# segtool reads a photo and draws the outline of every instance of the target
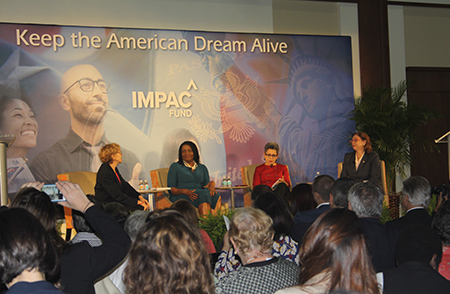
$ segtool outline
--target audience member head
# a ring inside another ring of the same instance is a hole
[[[104,145],[100,150],[99,155],[100,160],[104,163],[111,163],[113,160],[113,155],[114,155],[121,152],[121,148],[119,144],[113,143],[112,143]]]
[[[229,233],[230,240],[233,244],[234,248],[244,264],[246,264],[251,260],[271,253],[273,245],[273,240],[274,232],[272,224],[272,219],[263,211],[259,209],[250,207],[246,207],[237,209],[231,221]]]
[[[379,187],[369,182],[361,182],[356,184],[349,190],[348,199],[349,204],[349,208],[356,213],[358,217],[365,217],[380,218],[382,213],[384,196],[383,193]]]
[[[331,208],[347,208],[348,206],[348,193],[350,189],[354,184],[354,181],[349,178],[339,178],[335,182],[331,191],[331,195],[332,199],[330,200],[330,204]]]
[[[273,228],[275,232],[274,236],[274,240],[278,240],[281,236],[285,236],[290,234],[292,226],[294,225],[294,221],[283,199],[277,194],[273,192],[270,192],[261,194],[253,203],[253,207],[261,210],[265,212],[272,220],[273,224]]]
[[[137,210],[130,214],[127,218],[124,224],[124,229],[127,233],[132,241],[134,241],[140,229],[143,227],[150,212],[148,211],[141,211]]]
[[[197,226],[199,221],[198,211],[199,210],[188,201],[184,199],[180,199],[173,203],[170,208],[175,210],[182,214],[185,219],[195,226]]]
[[[196,144],[191,141],[185,141],[180,145],[178,153],[178,162],[179,164],[183,164],[184,159],[183,158],[183,146],[187,145],[188,146],[189,146],[193,153],[193,161],[195,161],[198,165],[200,162],[200,158],[198,149]]]
[[[49,197],[46,193],[30,187],[19,190],[17,194],[14,197],[10,205],[10,208],[21,208],[25,209],[35,216],[41,223],[47,232],[50,236],[53,243],[59,254],[61,254],[66,244],[66,242],[61,238],[56,230],[56,211],[54,205],[51,201]]]
[[[0,275],[2,282],[6,284],[10,287],[15,283],[14,279],[26,271],[31,272],[36,271],[42,275],[43,280],[56,281],[59,271],[59,264],[58,255],[51,242],[50,238],[45,229],[36,217],[26,210],[21,208],[12,208],[8,210],[0,213]],[[26,281],[26,277],[22,276],[22,281]]]
[[[74,210],[72,211],[73,223],[74,228],[78,233],[81,232],[94,233],[95,231],[94,230],[89,224],[84,217],[84,214],[78,211]],[[103,210],[103,205],[102,201],[98,198],[91,194],[86,195],[86,196],[90,201]]]
[[[256,185],[253,189],[252,193],[251,194],[251,200],[254,201],[256,200],[258,196],[264,193],[270,192],[274,192],[273,191],[270,186],[262,184],[258,185]]]
[[[129,254],[129,262],[125,272],[124,281],[127,287],[127,293],[133,294],[138,293],[190,293],[209,294],[214,292],[213,278],[210,272],[209,257],[203,243],[199,230],[183,218],[176,210],[166,210],[150,218],[139,232]]]
[[[116,202],[111,202],[104,205],[104,209],[106,213],[114,218],[118,223],[122,225],[123,228],[125,221],[129,215],[129,211],[120,203]]]
[[[397,240],[395,251],[396,259],[397,263],[400,265],[406,262],[420,262],[430,264],[433,268],[437,270],[442,257],[442,244],[437,234],[432,229],[427,226],[421,225],[411,225],[401,231]]]
[[[421,206],[426,208],[429,205],[431,196],[431,186],[427,179],[421,176],[413,176],[403,181],[402,196],[402,207],[407,210],[413,207]]]
[[[438,234],[444,246],[450,246],[450,200],[446,200],[448,201],[443,202],[435,214],[432,223],[432,227],[434,231]]]
[[[314,179],[312,187],[315,199],[318,204],[324,203],[325,202],[329,202],[330,196],[331,191],[335,181],[331,176],[327,175],[322,175],[318,176]]]
[[[298,212],[306,211],[308,210],[315,209],[317,206],[316,200],[315,202],[311,184],[301,183],[293,187],[289,195],[290,209],[291,214],[294,215]]]
[[[355,213],[344,208],[336,208],[328,211],[320,216],[312,225],[307,232],[300,250],[300,261],[302,265],[298,283],[302,285],[318,274],[325,272],[330,273],[330,287],[327,292],[337,289],[350,290],[374,294],[379,292],[375,275],[364,238],[361,226]]]

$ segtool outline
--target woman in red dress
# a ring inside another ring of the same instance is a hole
[[[276,161],[278,157],[279,153],[279,145],[274,142],[270,142],[265,145],[264,150],[264,155],[265,163],[260,165],[256,167],[253,180],[253,187],[263,184],[263,185],[267,185],[273,189],[275,193],[279,195],[287,201],[289,191],[290,191],[291,182],[290,180],[288,168],[286,165],[278,164]]]

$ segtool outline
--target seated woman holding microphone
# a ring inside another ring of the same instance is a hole
[[[378,154],[373,151],[370,138],[365,132],[356,132],[350,141],[355,152],[345,154],[343,164],[343,168],[340,177],[346,177],[351,179],[355,182],[361,182],[367,180],[381,188],[381,173],[380,160]]]
[[[149,210],[149,203],[122,177],[117,167],[122,161],[122,154],[120,146],[114,142],[110,144],[107,144],[101,148],[99,155],[100,159],[103,163],[98,170],[95,188],[95,196],[97,197],[105,204],[112,202],[117,202],[122,204],[128,210],[134,211],[135,210]]]
[[[279,145],[275,142],[270,142],[265,145],[264,150],[264,155],[265,163],[262,164],[256,167],[253,180],[253,188],[256,186],[261,184],[269,186],[273,189],[273,191],[282,197],[286,202],[287,200],[291,185],[288,168],[286,165],[278,164],[276,161],[278,157],[279,153]]]

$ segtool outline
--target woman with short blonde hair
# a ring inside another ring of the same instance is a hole
[[[103,145],[99,153],[100,159],[103,163],[98,170],[97,175],[95,189],[95,196],[99,198],[105,205],[112,202],[117,202],[125,206],[126,209],[131,211],[138,210],[149,210],[149,206],[148,201],[143,198],[128,182],[123,179],[117,167],[122,161],[122,154],[120,145],[114,143]]]
[[[229,232],[229,238],[241,260],[243,265],[235,271],[229,272],[228,275],[221,277],[216,285],[216,293],[233,293],[237,294],[244,293],[273,293],[276,291],[296,284],[298,280],[299,268],[296,264],[279,257],[273,257],[272,252],[273,240],[274,232],[272,219],[266,213],[259,209],[248,207],[237,209],[233,216]]]

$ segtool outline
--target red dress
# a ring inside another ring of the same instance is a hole
[[[267,185],[271,187],[276,181],[284,176],[284,180],[287,182],[289,188],[291,185],[288,168],[286,165],[278,164],[271,166],[262,164],[257,166],[255,170],[253,181],[253,187],[262,184]]]

